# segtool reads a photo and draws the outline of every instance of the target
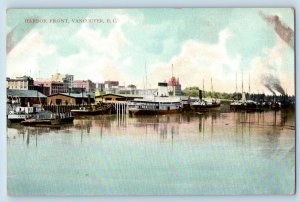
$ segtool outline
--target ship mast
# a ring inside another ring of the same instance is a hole
[[[237,84],[237,71],[236,74],[236,88],[235,92],[237,93],[238,89]]]
[[[147,91],[147,73],[146,64],[146,60],[145,62],[145,88]]]
[[[173,96],[175,96],[175,83],[173,83],[173,76],[174,78],[173,73],[173,63],[172,65],[172,75],[171,80],[172,84],[171,82],[173,92]]]
[[[249,74],[249,95],[250,93],[250,72]]]
[[[211,97],[213,97],[213,88],[212,77],[211,80]]]
[[[204,97],[204,80],[203,78],[202,89],[202,97],[203,97]],[[204,99],[202,98],[202,100],[201,101]]]
[[[243,85],[243,69],[242,72],[242,94],[244,92]]]

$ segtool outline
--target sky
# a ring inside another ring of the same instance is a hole
[[[250,92],[271,94],[272,91],[279,94],[272,86],[277,81],[288,94],[294,95],[294,41],[290,39],[287,31],[294,31],[294,11],[290,8],[191,8],[175,9],[153,8],[150,9],[7,9],[7,77],[13,77],[27,75],[37,78],[48,78],[54,73],[73,74],[76,79],[89,79],[95,82],[102,82],[106,80],[118,80],[121,85],[135,84],[139,88],[156,88],[158,82],[169,80],[172,75],[179,78],[182,88],[193,86],[202,88],[204,80],[204,90],[211,90],[211,79],[214,91],[225,92],[235,92],[237,83],[238,91],[242,91],[242,82],[245,91],[249,91],[250,80]],[[40,23],[28,23],[27,19],[37,19],[47,21]],[[83,23],[83,19],[90,20],[98,19],[98,23],[93,22]],[[64,22],[60,23],[52,21],[66,18],[69,23]],[[276,78],[267,85],[272,89],[267,87],[266,78]]]

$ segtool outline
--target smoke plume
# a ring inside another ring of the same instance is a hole
[[[279,17],[280,16],[274,15],[267,15],[260,11],[259,13],[260,15],[264,20],[272,25],[273,25],[275,31],[280,38],[284,41],[292,48],[294,48],[294,31],[289,27],[283,23]]]
[[[267,89],[270,90],[275,96],[275,91],[276,91],[281,94],[283,95],[285,94],[284,90],[281,85],[280,80],[275,76],[271,74],[267,75],[266,75],[262,77],[262,82]]]

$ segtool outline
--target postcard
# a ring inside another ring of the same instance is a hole
[[[7,9],[6,48],[7,134],[7,193],[11,196],[91,196],[190,195],[293,195],[295,191],[295,90],[294,8],[143,8],[127,9]]]

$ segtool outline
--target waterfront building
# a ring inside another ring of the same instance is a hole
[[[46,86],[42,85],[44,84],[40,84],[38,85],[34,85],[34,90],[36,90],[47,96],[50,95],[50,87]]]
[[[96,84],[90,80],[74,80],[72,86],[72,88],[82,88],[84,92],[95,92],[96,88]]]
[[[63,82],[67,84],[68,88],[72,88],[74,79],[74,75],[72,75],[66,74],[64,78],[63,77]]]
[[[171,95],[176,96],[180,96],[182,95],[181,86],[180,81],[179,83],[179,78],[176,79],[173,75],[168,82],[168,90],[170,94]]]
[[[105,84],[103,83],[96,83],[96,90],[101,91],[99,92],[103,92],[105,88]]]
[[[35,81],[34,84],[35,86],[39,86],[48,87],[49,89],[49,95],[60,93],[67,93],[69,90],[67,84],[63,82],[49,81]]]
[[[105,81],[104,84],[104,89],[105,93],[117,93],[119,88],[119,81]]]
[[[59,73],[55,73],[57,74],[51,75],[50,81],[55,82],[64,82],[65,75]]]
[[[80,93],[85,92],[85,88],[79,87],[73,87],[69,89],[68,92],[73,93]]]
[[[51,75],[50,81],[54,82],[58,82],[65,83],[67,84],[67,88],[72,88],[72,86],[74,79],[74,75],[67,74],[63,74],[57,73],[53,75]]]
[[[83,105],[95,103],[95,100],[94,95],[91,93],[56,93],[58,94],[53,94],[48,96],[47,99],[47,104],[50,105],[78,105],[85,104]]]
[[[43,94],[36,90],[21,90],[11,89],[7,89],[7,101],[11,103],[12,101],[17,99],[18,101],[21,105],[23,107],[30,105],[31,106],[34,104],[45,104],[47,100],[47,96]]]
[[[6,85],[7,89],[24,90],[33,90],[34,88],[34,82],[33,78],[32,78],[28,76],[24,76],[20,77],[17,77],[14,79],[7,77],[6,80]]]

